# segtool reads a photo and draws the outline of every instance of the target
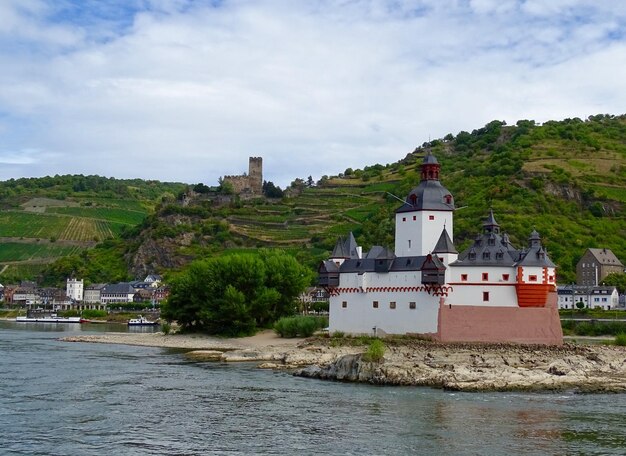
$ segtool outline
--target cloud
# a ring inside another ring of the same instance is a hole
[[[47,158],[0,170],[0,178],[61,173],[95,174],[215,184],[220,175],[245,172],[248,156],[263,156],[266,178],[285,186],[294,178],[338,173],[347,168],[397,161],[425,140],[479,127],[496,118],[511,123],[524,117],[541,121],[606,112],[619,114],[626,102],[623,61],[626,7],[582,1],[533,2],[476,0],[470,1],[329,1],[301,2],[279,1],[128,1],[86,3],[6,0],[0,7],[0,16],[9,18],[0,29],[0,65],[7,70],[0,73],[0,106],[3,112],[0,151],[44,150]],[[16,39],[12,31],[24,29]]]

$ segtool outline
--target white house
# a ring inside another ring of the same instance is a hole
[[[66,285],[66,295],[74,301],[79,302],[83,300],[83,291],[84,287],[83,280],[78,280],[74,278],[68,278]]]
[[[575,309],[579,307],[579,302],[583,308],[598,308],[606,310],[614,309],[619,306],[619,294],[616,288],[611,286],[591,286],[569,285],[558,286],[558,305],[559,309]]]
[[[364,254],[351,233],[347,238],[339,240],[329,260],[322,262],[319,268],[319,285],[324,286],[330,294],[329,330],[357,334],[422,334],[441,341],[471,341],[558,344],[563,342],[556,301],[555,266],[550,260],[537,232],[531,232],[526,248],[518,249],[513,246],[491,212],[483,224],[483,231],[469,248],[459,255],[452,239],[454,202],[453,196],[439,181],[440,166],[435,157],[427,154],[421,166],[421,182],[407,196],[403,205],[396,210],[395,252],[376,245]]]

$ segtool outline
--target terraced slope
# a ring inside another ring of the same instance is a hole
[[[0,278],[3,282],[35,277],[45,270],[47,265],[55,261],[84,251],[105,240],[119,239],[122,234],[133,229],[145,219],[147,215],[153,212],[157,199],[151,200],[148,196],[160,194],[169,188],[176,189],[184,188],[183,184],[164,184],[134,180],[129,182],[91,176],[57,176],[53,178],[23,179],[0,182]]]

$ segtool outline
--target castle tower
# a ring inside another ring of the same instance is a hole
[[[422,256],[431,253],[436,246],[445,227],[452,236],[453,232],[453,222],[454,200],[452,194],[439,182],[440,165],[435,157],[429,153],[424,157],[421,167],[421,180],[418,186],[411,190],[402,206],[396,210],[395,252],[397,257],[416,256]]]
[[[262,157],[250,157],[249,160],[249,174],[248,172],[249,186],[250,190],[256,195],[262,195],[263,192],[262,187],[263,183],[262,168]]]

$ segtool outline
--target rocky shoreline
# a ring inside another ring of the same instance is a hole
[[[199,336],[151,334],[111,334],[68,337],[61,340],[76,342],[114,343],[184,349],[188,359],[200,362],[232,362],[255,361],[260,368],[287,369],[299,376],[318,379],[386,385],[425,386],[460,391],[553,391],[572,390],[582,392],[626,392],[626,348],[615,346],[566,344],[554,347],[505,344],[447,344],[411,339],[385,339],[386,349],[382,362],[367,362],[362,355],[368,347],[356,344],[358,340],[344,339],[312,338],[304,340],[280,339],[270,334],[244,339],[222,339]]]

